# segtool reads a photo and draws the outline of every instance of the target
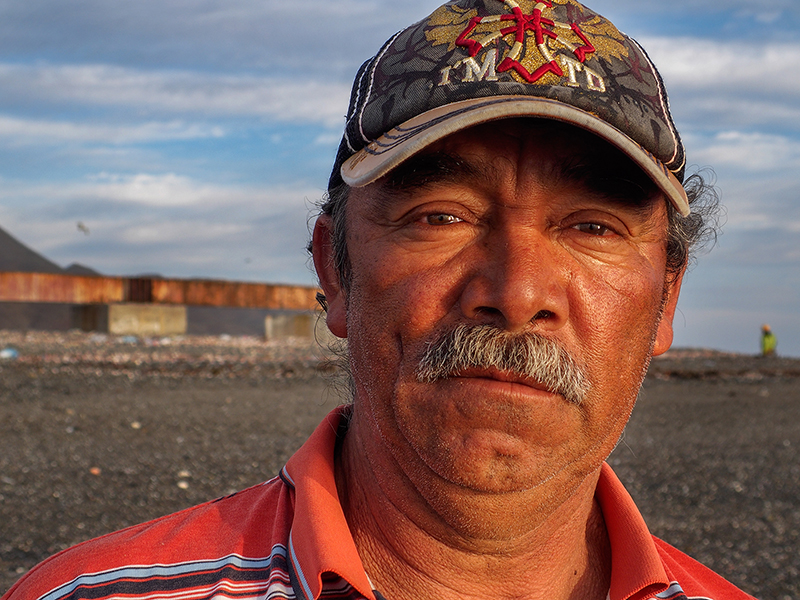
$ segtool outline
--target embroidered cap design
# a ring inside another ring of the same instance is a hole
[[[579,62],[584,63],[588,54],[595,53],[595,49],[576,23],[565,24],[543,16],[543,9],[552,7],[552,0],[541,1],[535,5],[531,14],[524,14],[518,3],[513,0],[504,0],[504,4],[512,11],[508,14],[479,16],[473,17],[457,39],[455,44],[466,47],[471,57],[475,57],[482,49],[507,35],[514,34],[514,43],[508,54],[496,68],[497,72],[504,72],[514,69],[527,83],[535,83],[548,73],[563,77],[565,72],[548,47],[547,39],[557,40],[572,51]],[[536,46],[546,62],[532,73],[520,62],[521,56],[525,55],[527,42],[529,37],[533,36]],[[479,24],[497,23],[500,28],[477,41],[470,38]],[[570,30],[580,41],[582,46],[575,46],[555,29]]]

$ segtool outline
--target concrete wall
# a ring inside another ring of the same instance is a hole
[[[154,336],[183,335],[187,330],[187,312],[185,306],[170,306],[146,304],[125,303],[108,305],[108,333],[119,335]]]
[[[73,305],[63,304],[16,302],[0,302],[0,329],[21,331],[30,330],[65,331],[73,327]]]
[[[88,331],[95,331],[119,335],[131,335],[139,337],[176,335],[184,335],[187,330],[187,312],[185,306],[171,306],[135,303],[119,303],[117,304],[103,305],[99,304],[93,305],[75,306],[73,313],[73,327]]]
[[[158,305],[139,303],[119,303],[107,305],[102,304],[75,306],[73,310],[72,327],[88,331],[143,337],[182,335],[187,333],[189,312],[185,306]],[[314,339],[325,346],[335,339],[327,328],[324,315],[318,311],[272,311],[265,316],[247,315],[250,321],[253,317],[263,319],[263,334],[267,340],[276,340],[291,337]],[[221,331],[205,331],[196,333],[217,335],[223,333],[258,335],[259,331],[230,331],[221,323]],[[203,315],[207,318],[213,317],[213,313]],[[207,309],[210,311],[226,309]],[[230,309],[240,311],[247,309]]]
[[[330,342],[333,337],[326,325],[324,315],[317,311],[288,311],[284,312],[276,312],[266,315],[264,323],[265,336],[268,341],[290,337],[297,337],[315,339],[324,345]]]

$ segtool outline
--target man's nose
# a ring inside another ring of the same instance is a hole
[[[474,248],[474,262],[468,270],[469,278],[463,289],[460,301],[462,313],[468,318],[484,323],[490,323],[512,332],[523,331],[532,327],[541,332],[558,329],[566,323],[569,315],[568,289],[569,271],[563,250],[545,232],[529,227],[502,227],[487,233]]]

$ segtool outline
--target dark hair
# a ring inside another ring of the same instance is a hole
[[[702,173],[698,172],[687,178],[683,185],[688,197],[691,213],[684,217],[668,202],[668,224],[666,269],[669,280],[674,280],[695,257],[697,251],[715,242],[719,233],[722,210],[717,192],[713,182],[713,173],[708,172],[708,182]],[[350,188],[347,184],[342,183],[328,191],[319,204],[319,214],[330,216],[332,223],[332,244],[334,251],[334,263],[340,279],[340,284],[345,292],[349,290],[351,271],[346,239],[346,211]]]
[[[668,203],[668,221],[666,270],[669,278],[674,279],[695,259],[699,251],[715,243],[721,229],[721,222],[723,211],[714,182],[715,176],[713,172],[708,170],[705,178],[702,172],[694,173],[684,181],[683,186],[687,194],[691,213],[685,217],[681,216],[672,205]]]

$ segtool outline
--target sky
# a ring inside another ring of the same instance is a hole
[[[0,0],[0,227],[63,267],[78,261],[107,275],[144,274],[314,285],[315,280],[304,250],[314,204],[324,192],[343,125],[351,83],[356,71],[393,33],[435,10],[438,0],[350,0],[290,2],[274,0],[70,0]],[[715,179],[726,212],[722,234],[711,251],[700,255],[685,279],[675,323],[675,346],[757,353],[761,323],[769,323],[779,338],[778,353],[800,357],[800,4],[795,0],[671,0],[587,0],[587,4],[643,44],[659,68],[668,88],[675,119],[687,148],[690,172],[701,170]]]

